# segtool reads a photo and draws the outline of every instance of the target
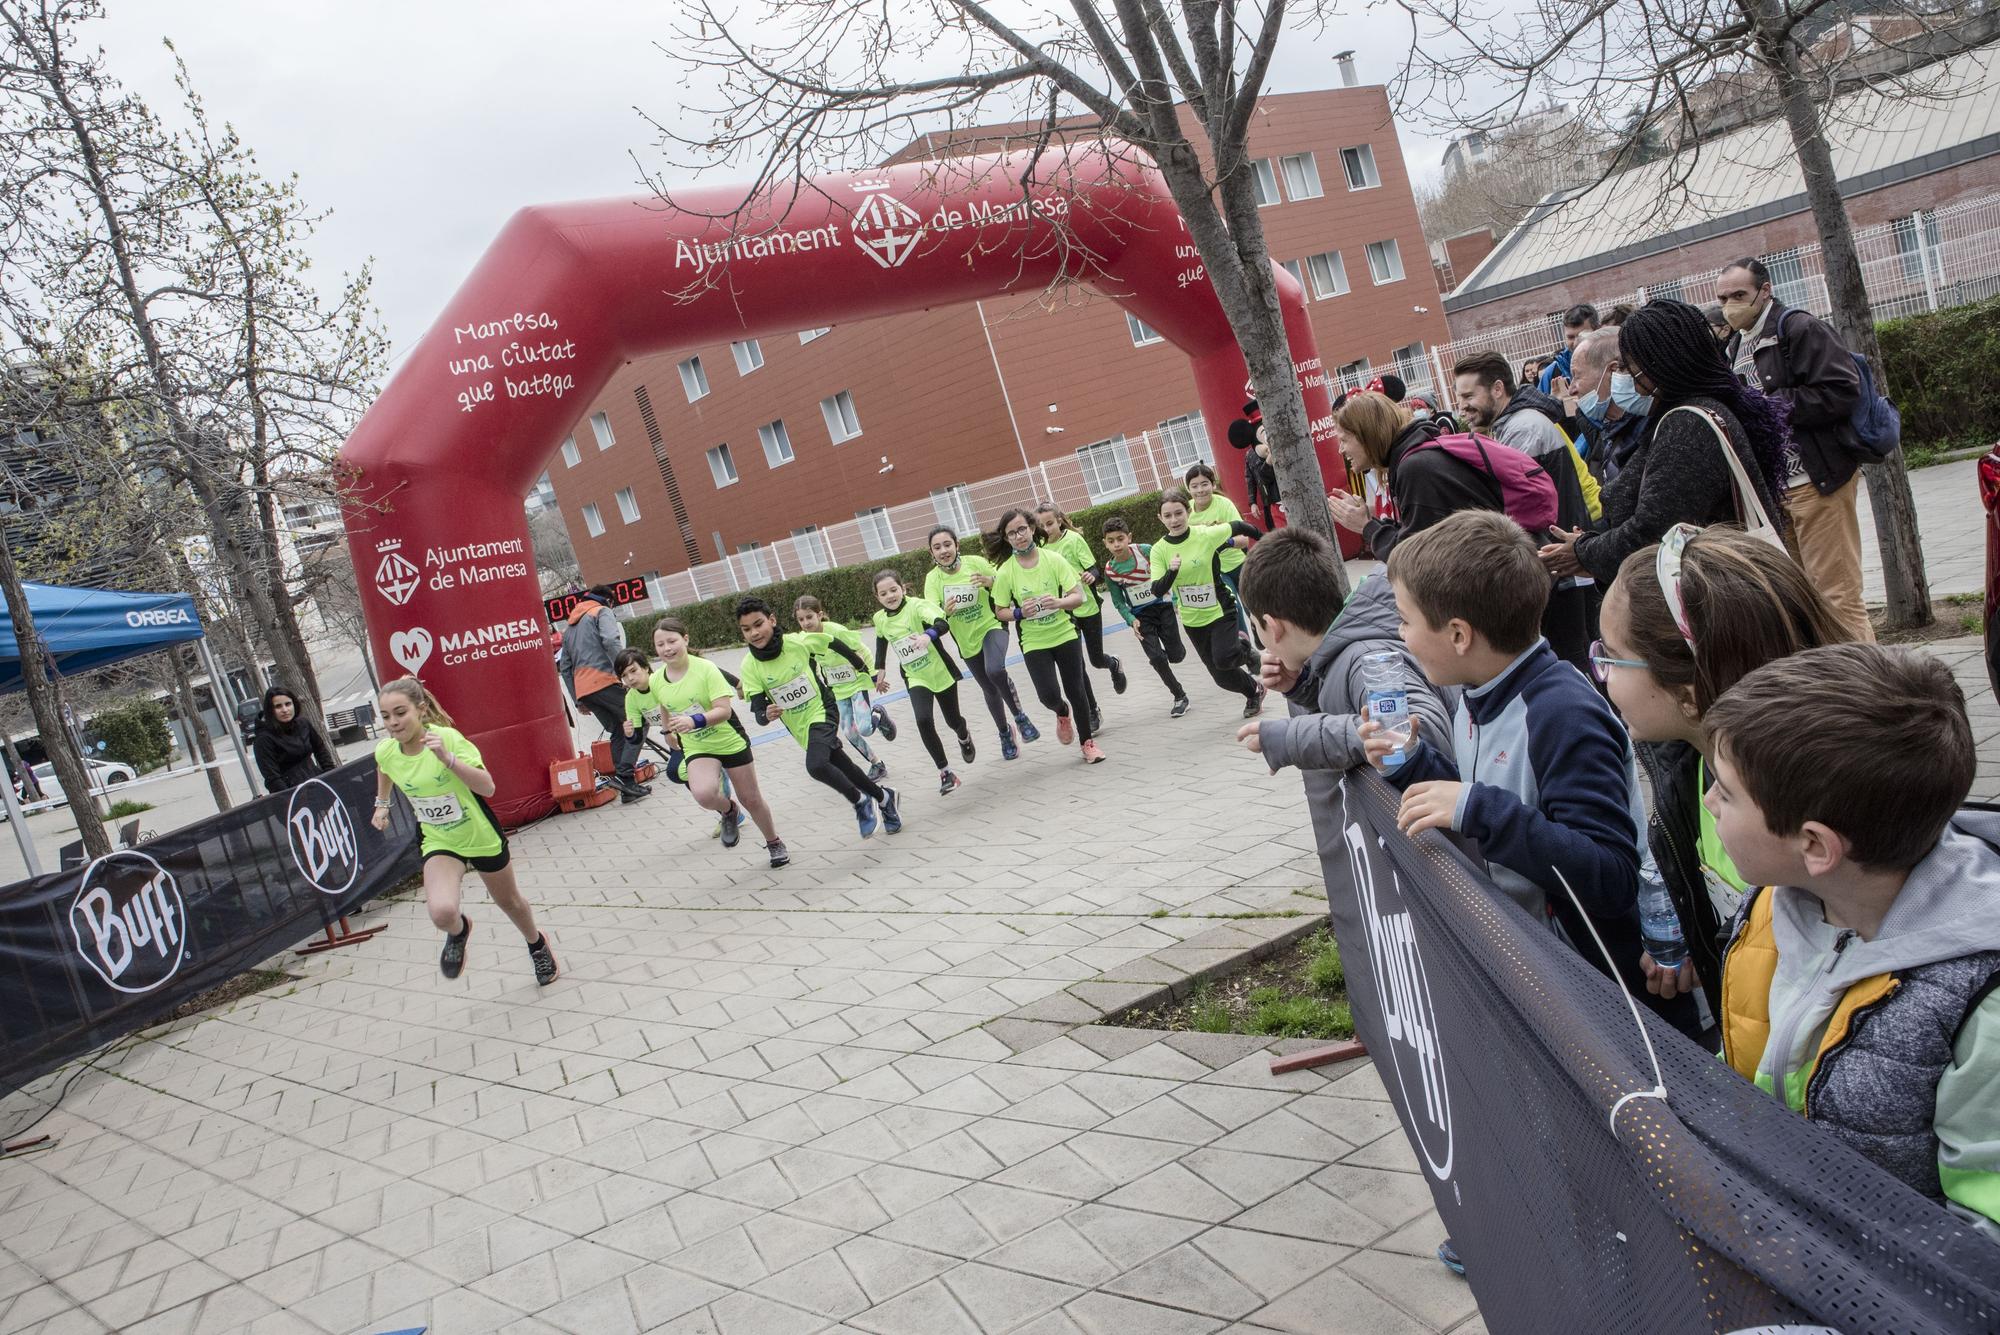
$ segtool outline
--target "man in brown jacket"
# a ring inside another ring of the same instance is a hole
[[[1810,578],[1857,640],[1874,640],[1863,600],[1861,544],[1857,510],[1858,471],[1862,461],[1849,419],[1861,396],[1860,380],[1849,351],[1833,329],[1810,312],[1788,308],[1774,297],[1769,271],[1757,257],[1746,257],[1732,262],[1719,277],[1717,294],[1729,325],[1738,332],[1726,349],[1741,380],[1792,404],[1785,501],[1803,564]]]
[[[636,782],[634,775],[644,735],[628,738],[624,732],[626,691],[614,671],[613,658],[624,645],[623,629],[611,608],[615,598],[609,586],[601,585],[591,589],[574,605],[562,634],[560,671],[577,704],[592,714],[608,730],[615,768],[609,784],[621,793],[621,804],[636,801],[650,793],[650,788]]]

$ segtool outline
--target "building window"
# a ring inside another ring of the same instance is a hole
[[[572,468],[576,467],[580,462],[581,456],[573,434],[564,440],[561,447],[561,454],[566,466]]]
[[[1341,155],[1349,191],[1377,188],[1381,183],[1371,145],[1365,144],[1355,147],[1342,148]]]
[[[706,454],[714,485],[719,489],[738,482],[738,476],[728,444],[724,443],[708,450]]]
[[[1431,387],[1432,379],[1430,364],[1426,356],[1425,346],[1420,340],[1393,350],[1392,355],[1397,375],[1404,380],[1407,388],[1412,392]]]
[[[1279,262],[1282,267],[1293,276],[1300,285],[1302,293],[1306,291],[1305,284],[1305,273],[1301,262],[1297,260],[1285,260]]]
[[[1145,346],[1163,341],[1163,336],[1142,321],[1128,312],[1125,317],[1128,324],[1128,329],[1134,346]]]
[[[1314,296],[1319,299],[1327,299],[1348,293],[1350,289],[1342,255],[1337,249],[1307,257],[1306,264]]]
[[[875,507],[857,513],[856,518],[868,557],[876,559],[885,558],[896,554],[897,548],[894,530],[885,508]]]
[[[1258,206],[1263,207],[1275,205],[1281,202],[1278,188],[1276,172],[1271,159],[1259,159],[1252,162],[1255,196]]]
[[[1369,243],[1366,249],[1373,283],[1379,285],[1402,280],[1404,275],[1398,242],[1392,238],[1387,240]]]
[[[744,376],[763,366],[764,360],[759,341],[754,339],[732,342],[730,348],[740,377]]]
[[[1135,494],[1138,488],[1126,438],[1121,434],[1108,439],[1078,448],[1076,454],[1081,465],[1089,499],[1094,504]]]
[[[601,537],[606,533],[606,527],[598,506],[594,503],[588,503],[583,506],[582,512],[587,531],[591,537]]]
[[[1778,256],[1770,257],[1765,260],[1775,298],[1790,309],[1810,309],[1811,289],[1806,277],[1801,259],[1797,251],[1788,251]]]
[[[785,425],[781,419],[759,427],[758,432],[768,466],[774,468],[792,461],[795,456]]]
[[[656,570],[647,573],[642,577],[655,610],[665,611],[670,608],[671,602],[660,572]]]
[[[590,415],[589,421],[600,451],[608,449],[616,442],[606,413],[601,411]]]
[[[837,395],[820,400],[820,405],[832,442],[838,444],[862,434],[850,390],[842,390]]]
[[[832,560],[825,536],[817,525],[809,525],[793,530],[792,534],[794,551],[803,570],[810,573],[826,570],[832,568]]]
[[[1191,413],[1158,423],[1170,470],[1178,477],[1196,462],[1213,463],[1213,455],[1202,418],[1198,413]]]
[[[1370,362],[1365,357],[1341,366],[1335,371],[1341,390],[1351,390],[1359,388],[1372,378]]]
[[[956,534],[963,535],[975,532],[979,528],[972,509],[968,487],[962,483],[942,489],[931,490],[930,497],[938,523],[951,527]]]
[[[831,326],[799,331],[798,336],[799,341],[802,346],[811,342],[831,332]]]
[[[759,543],[752,542],[741,545],[738,550],[738,555],[741,577],[752,587],[768,584],[771,579],[764,554]]]
[[[697,401],[711,393],[710,386],[698,355],[678,363],[678,369],[687,399],[691,403]]]
[[[1649,285],[1646,290],[1647,301],[1668,300],[1679,302],[1684,300],[1684,285],[1678,278],[1655,285]]]
[[[1318,198],[1323,192],[1314,154],[1309,152],[1282,157],[1279,162],[1283,172],[1287,196],[1294,201]]]
[[[1901,264],[1902,277],[1907,284],[1923,283],[1926,252],[1935,257],[1941,242],[1940,232],[1934,212],[1917,214],[1892,220],[1892,235]],[[1917,223],[1920,217],[1923,221],[1922,247],[1919,245]],[[1935,273],[1940,266],[1936,257],[1930,261]]]
[[[623,523],[630,524],[636,522],[640,517],[640,512],[632,489],[628,487],[617,490],[615,496]]]
[[[524,506],[526,513],[532,515],[554,507],[557,499],[549,474],[545,471],[537,479],[536,484],[526,499]],[[287,507],[288,517],[292,507]]]

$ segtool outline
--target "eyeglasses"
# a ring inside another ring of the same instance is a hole
[[[1650,666],[1643,661],[1619,658],[1609,656],[1607,649],[1602,640],[1594,640],[1589,647],[1589,661],[1594,679],[1600,684],[1608,684],[1609,668],[1622,667],[1644,669]]]
[[[1695,648],[1691,628],[1685,610],[1682,588],[1682,564],[1684,551],[1690,541],[1702,532],[1699,527],[1684,522],[1671,527],[1662,538],[1656,560],[1656,578],[1680,636],[1691,651]]]

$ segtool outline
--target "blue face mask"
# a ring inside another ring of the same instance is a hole
[[[1595,390],[1587,390],[1578,398],[1578,412],[1593,425],[1603,427],[1608,406],[1600,399]]]
[[[1642,416],[1650,414],[1654,396],[1638,394],[1634,377],[1622,372],[1614,372],[1611,381],[1611,399],[1621,410],[1630,415]]]

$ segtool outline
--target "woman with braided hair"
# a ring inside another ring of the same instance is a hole
[[[1602,490],[1602,518],[1592,531],[1577,531],[1541,550],[1543,561],[1555,575],[1586,574],[1609,586],[1626,556],[1657,541],[1678,522],[1702,526],[1740,521],[1736,489],[1722,443],[1727,439],[1767,514],[1779,525],[1787,524],[1782,504],[1789,406],[1738,381],[1699,308],[1679,301],[1653,301],[1632,314],[1619,330],[1618,357],[1611,365],[1611,397],[1625,413],[1649,416],[1645,435],[1619,474]]]

